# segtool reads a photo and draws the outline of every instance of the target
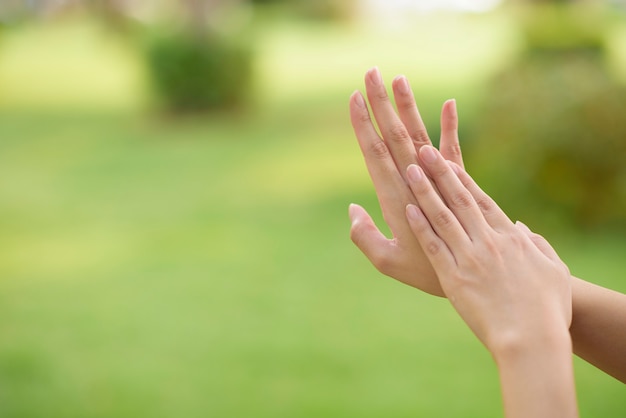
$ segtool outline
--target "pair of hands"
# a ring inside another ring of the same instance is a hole
[[[455,101],[444,102],[441,118],[440,152],[432,146],[406,78],[401,76],[394,80],[392,86],[398,113],[394,110],[378,69],[367,71],[365,79],[367,96],[381,134],[374,127],[364,97],[357,91],[350,98],[350,113],[354,130],[379,199],[384,219],[393,234],[391,240],[384,236],[364,209],[357,205],[350,205],[351,238],[378,270],[385,274],[431,294],[447,297],[466,323],[493,354],[513,344],[531,344],[546,336],[567,333],[572,317],[570,276],[567,268],[546,240],[519,223],[513,224],[491,198],[482,191],[464,170],[458,137],[458,120]]]

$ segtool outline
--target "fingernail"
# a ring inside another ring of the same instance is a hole
[[[357,91],[353,94],[354,99],[354,103],[358,106],[362,108],[365,108],[365,102],[361,93]]]
[[[429,163],[433,163],[437,160],[437,156],[432,146],[424,146],[420,148],[420,156],[424,162]]]
[[[358,206],[352,203],[349,206],[349,217],[352,223],[353,224],[357,223],[358,219],[357,214]]]
[[[407,169],[407,175],[408,179],[412,182],[418,182],[422,179],[423,175],[422,171],[420,167],[414,164],[411,164]]]
[[[456,99],[449,99],[445,101],[444,106],[444,110],[448,117],[453,117],[457,116]]]
[[[381,74],[378,68],[374,67],[368,71],[368,74],[369,78],[373,84],[377,86],[382,85],[382,82],[383,83]]]
[[[419,217],[419,210],[416,206],[412,204],[408,204],[406,207],[406,214],[409,219],[417,220]]]
[[[396,83],[399,92],[405,95],[411,94],[410,93],[410,89],[407,78],[406,77],[401,75],[401,76],[396,77]]]

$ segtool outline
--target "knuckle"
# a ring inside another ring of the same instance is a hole
[[[372,143],[369,149],[369,154],[378,159],[385,159],[389,157],[390,155],[389,150],[384,142],[379,140]]]
[[[431,142],[429,137],[425,129],[420,129],[416,131],[415,131],[410,135],[413,142],[416,146],[428,145]]]
[[[442,244],[439,242],[434,241],[430,240],[426,245],[424,249],[427,255],[433,256],[434,257],[440,254],[442,250]]]
[[[528,239],[520,233],[516,231],[513,232],[509,234],[507,239],[514,249],[518,250],[518,251],[527,247],[529,243]],[[530,240],[532,241],[532,237]]]
[[[455,143],[448,146],[447,148],[447,152],[449,156],[454,157],[460,157],[462,154],[461,148],[459,143],[455,141]]]
[[[483,244],[485,251],[481,252],[481,256],[487,259],[484,261],[492,260],[499,257],[501,247],[498,242],[491,238],[487,237],[483,240]]]
[[[357,118],[359,122],[364,123],[366,123],[371,122],[371,118],[368,111],[366,110],[361,111],[363,112],[358,112]]]
[[[389,139],[398,142],[405,142],[410,140],[410,137],[404,125],[401,123],[396,122],[388,128],[388,135]]]
[[[448,210],[439,210],[434,214],[432,218],[432,222],[436,225],[441,228],[446,228],[450,227],[453,223],[455,218],[453,216]]]
[[[430,183],[431,182],[425,181],[422,182],[412,183],[411,188],[413,192],[416,196],[425,197],[427,197],[430,192],[432,191],[432,187]]]
[[[381,102],[389,102],[390,100],[386,90],[383,88],[379,88],[374,94],[375,99],[376,99]]]
[[[474,204],[474,200],[470,194],[466,192],[460,192],[453,194],[450,200],[451,207],[452,206],[463,210],[471,208]]]
[[[437,178],[445,176],[450,169],[449,166],[441,161],[434,163],[434,166],[429,168],[434,178],[436,177]]]
[[[480,209],[484,214],[488,214],[494,212],[494,211],[496,207],[495,202],[489,198],[484,196],[482,196],[476,200],[476,202]]]

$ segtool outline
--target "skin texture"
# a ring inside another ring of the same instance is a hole
[[[499,367],[506,417],[578,417],[573,374],[572,348],[569,332],[572,314],[571,280],[568,268],[544,239],[533,235],[523,224],[514,224],[459,166],[446,162],[435,148],[425,145],[418,152],[423,169],[414,164],[408,167],[407,176],[417,204],[408,204],[406,211],[410,226],[437,274],[444,292],[461,317],[492,354]],[[437,189],[429,181],[430,176]]]
[[[350,205],[351,237],[354,242],[378,270],[385,274],[419,289],[438,296],[445,296],[434,269],[411,230],[404,211],[408,204],[415,204],[416,200],[407,182],[407,167],[411,164],[423,164],[417,157],[417,151],[430,142],[424,126],[405,78],[397,77],[392,84],[398,113],[394,112],[377,69],[373,69],[367,72],[365,79],[367,93],[377,124],[381,128],[382,136],[377,133],[362,95],[355,91],[350,100],[351,121],[377,194],[385,220],[394,235],[391,239],[386,238],[374,224],[371,218],[363,208],[357,205]],[[570,331],[575,354],[626,384],[626,303],[626,295],[597,286],[572,276],[572,317]],[[440,150],[442,157],[463,167],[458,138],[458,120],[455,101],[447,101],[443,106],[441,118],[442,134],[440,141]],[[523,228],[540,250],[545,243],[542,237]],[[477,200],[478,206],[483,210],[486,200]]]
[[[571,320],[571,291],[569,270],[545,240],[537,247],[523,227],[514,225],[491,199],[457,166],[457,174],[433,147],[424,147],[420,152],[421,161],[430,174],[442,196],[439,196],[420,167],[411,164],[408,170],[410,185],[419,206],[408,204],[407,211],[410,226],[438,275],[444,293],[468,325],[491,352],[498,351],[498,346],[522,341],[547,326],[567,333]],[[549,329],[546,335],[555,330]],[[482,211],[477,202],[481,202]]]
[[[573,295],[573,319],[570,331],[574,345],[574,352],[580,357],[626,384],[626,295],[573,277],[572,281]]]
[[[394,236],[390,240],[377,228],[369,214],[360,205],[351,205],[350,210],[352,240],[380,272],[431,294],[444,296],[435,273],[408,225],[405,215],[405,208],[408,203],[416,203],[406,181],[406,166],[418,163],[417,152],[423,145],[432,145],[406,78],[401,75],[393,80],[392,87],[398,114],[394,109],[378,69],[374,68],[366,73],[365,82],[367,97],[381,133],[376,130],[364,99],[360,92],[355,92],[350,99],[350,116],[364,159],[378,196],[384,219]],[[449,100],[443,106],[441,120],[442,131],[440,141],[441,151],[445,158],[462,165],[457,129],[458,121],[455,101]]]

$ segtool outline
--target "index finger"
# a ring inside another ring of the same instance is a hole
[[[350,112],[352,124],[369,173],[373,183],[386,221],[391,230],[399,234],[412,238],[412,233],[408,230],[404,214],[406,204],[415,201],[402,176],[398,170],[391,154],[385,142],[381,139],[373,125],[363,96],[357,91],[350,98]],[[402,216],[389,216],[394,213]]]
[[[378,68],[373,68],[367,72],[365,78],[366,92],[374,115],[384,141],[392,155],[398,170],[404,178],[408,165],[417,163],[417,154],[412,138],[405,125],[396,112],[387,93],[382,77]]]

